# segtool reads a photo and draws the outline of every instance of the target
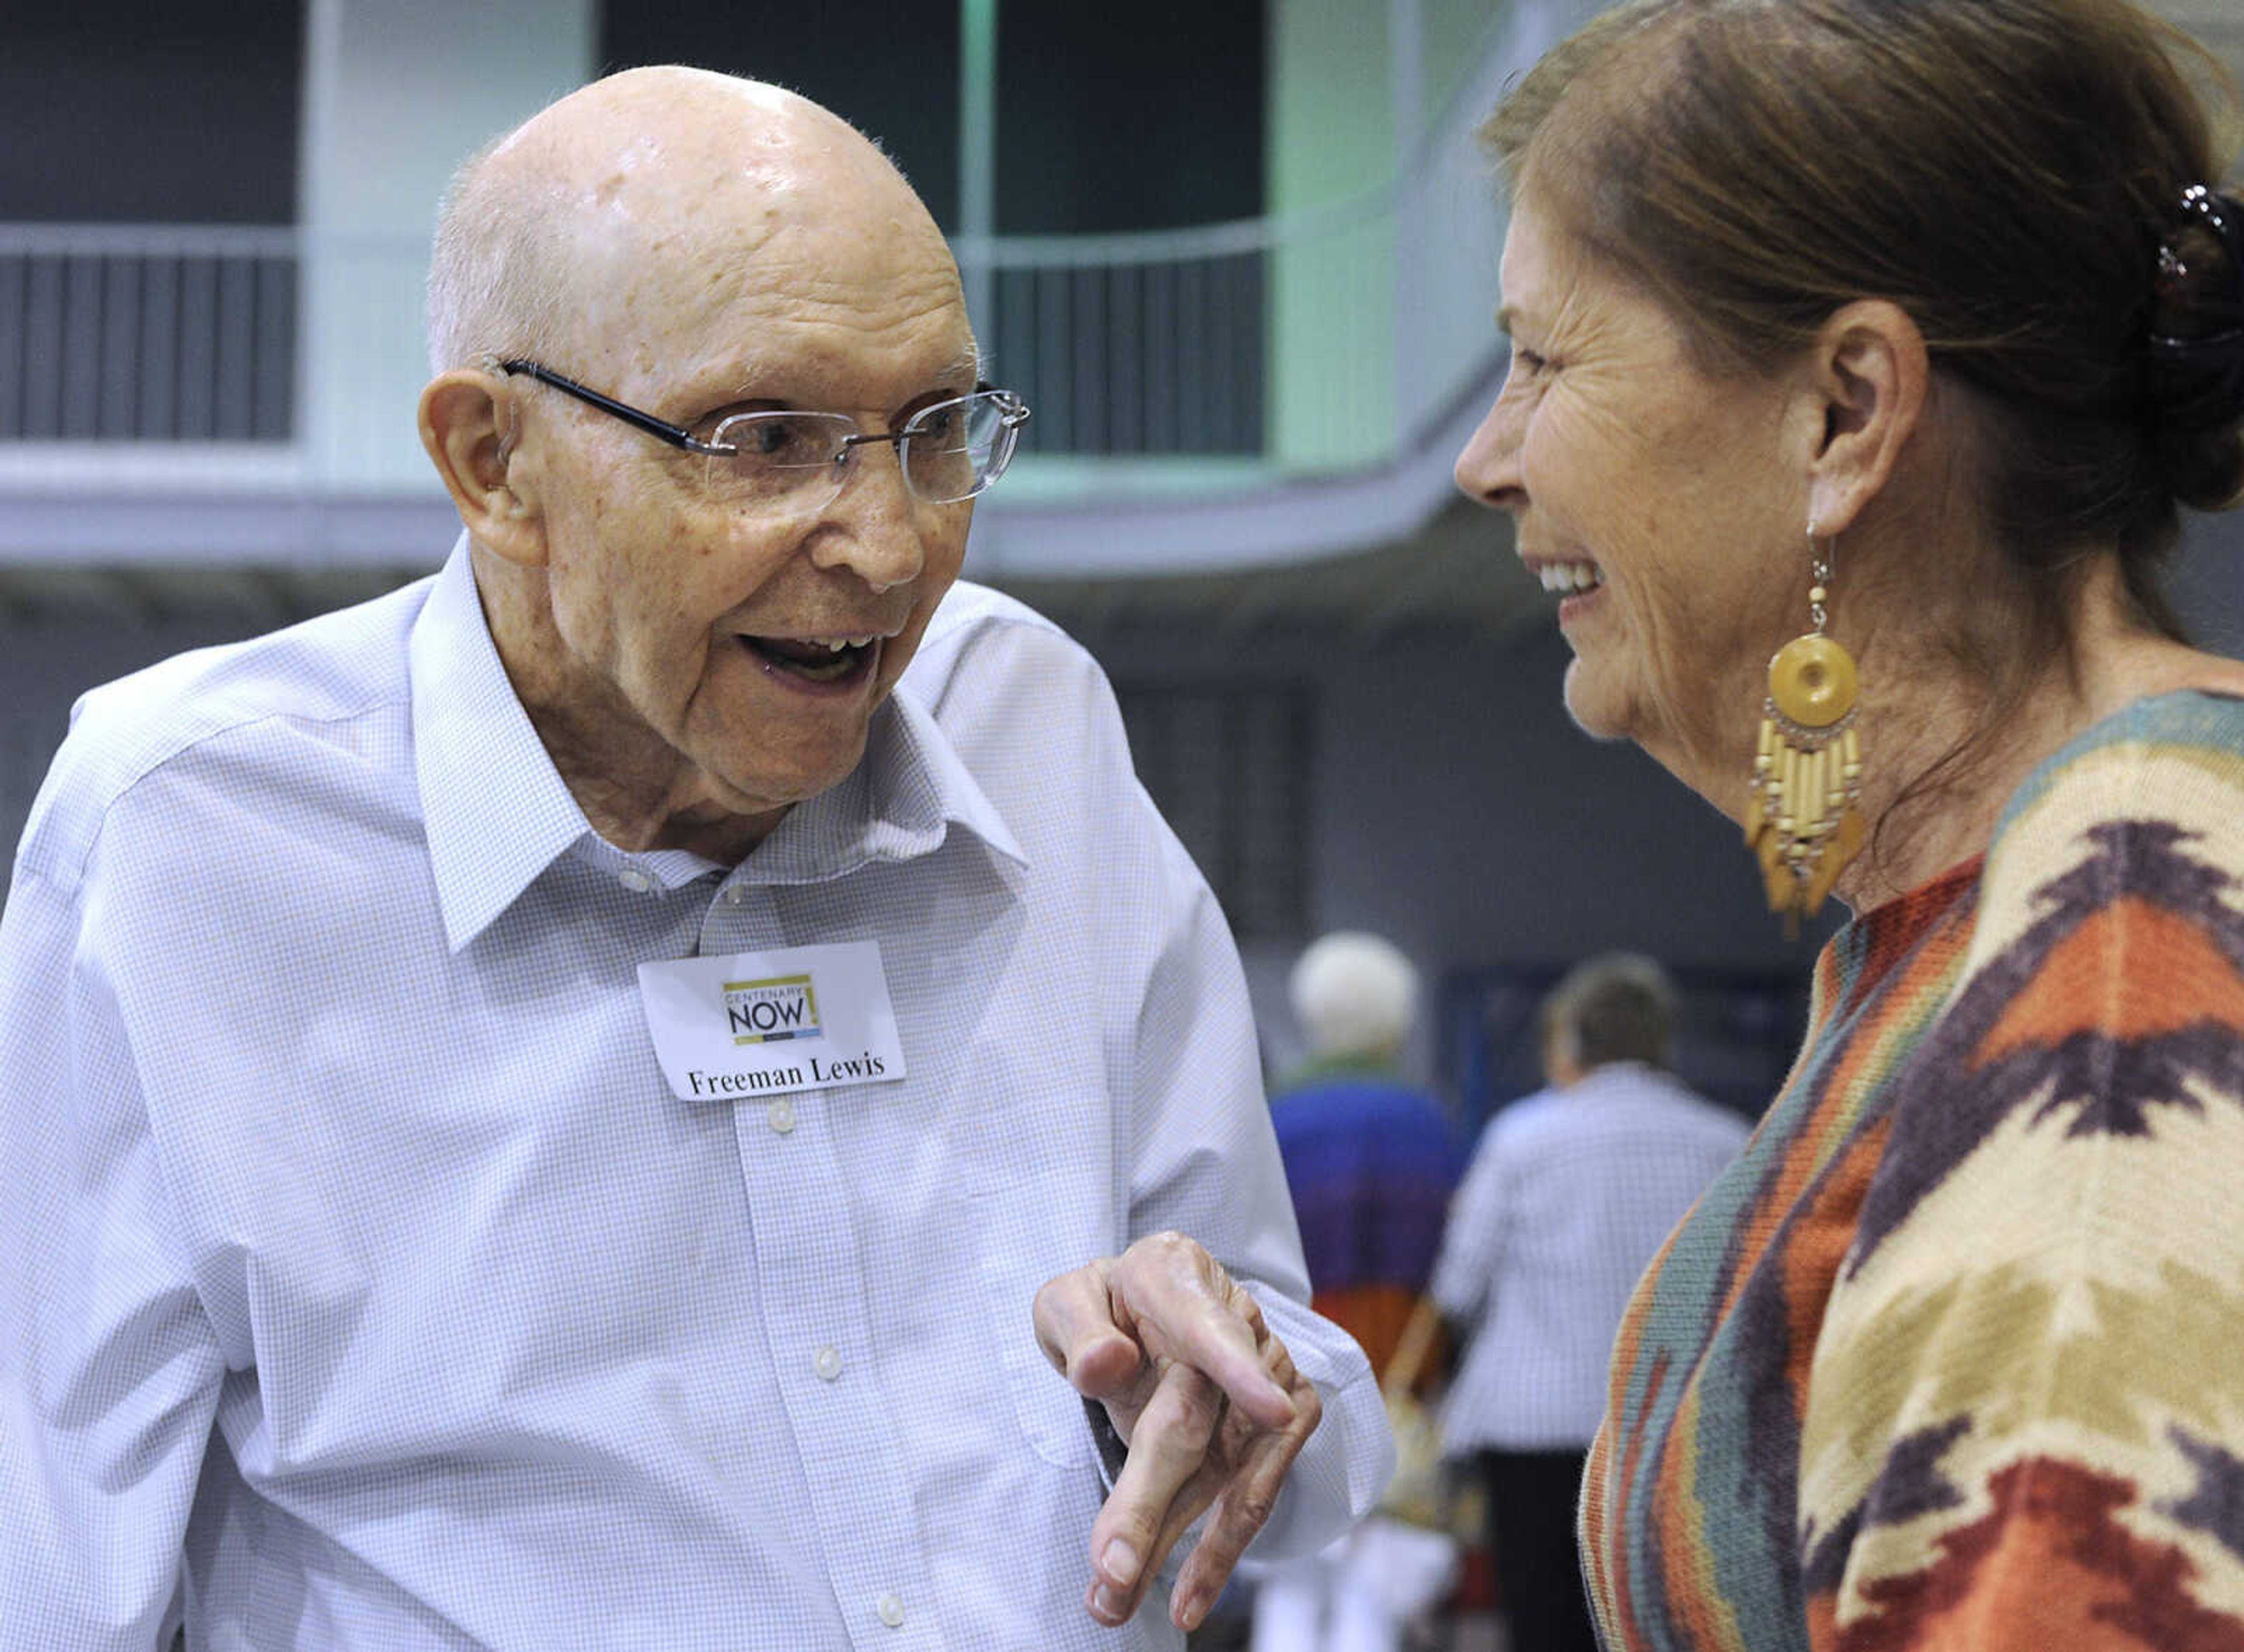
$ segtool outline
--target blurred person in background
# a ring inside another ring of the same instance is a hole
[[[1398,1345],[1425,1288],[1440,1241],[1442,1214],[1459,1175],[1456,1134],[1437,1100],[1402,1075],[1399,1062],[1417,1021],[1418,973],[1402,951],[1378,935],[1338,931],[1316,939],[1298,958],[1288,980],[1291,1010],[1310,1052],[1304,1063],[1273,1086],[1272,1114],[1308,1263],[1314,1308],[1354,1336],[1386,1385],[1395,1378]],[[1256,1570],[1253,1652],[1392,1652],[1410,1621],[1436,1602],[1454,1574],[1455,1547],[1447,1535],[1423,1524],[1429,1511],[1392,1505],[1319,1554]]]
[[[1608,1357],[1632,1290],[1663,1240],[1747,1139],[1739,1116],[1695,1094],[1671,1073],[1675,993],[1664,971],[1647,958],[1612,953],[1576,965],[1541,1006],[1542,1057],[1549,1087],[1504,1107],[1484,1129],[1450,1214],[1429,1296],[1463,1349],[1442,1410],[1443,1454],[1481,1480],[1511,1652],[1596,1652],[1573,1534],[1584,1461],[1603,1413]]]
[[[2244,665],[2193,648],[2159,579],[2185,507],[2226,508],[2244,484],[2244,200],[2218,184],[2229,155],[2197,90],[2214,65],[2180,33],[2119,0],[1639,0],[1597,18],[1510,91],[1485,130],[1515,206],[1501,267],[1510,375],[1456,469],[1466,492],[1513,518],[1519,556],[1562,597],[1568,709],[1591,735],[1633,740],[1742,826],[1776,909],[1795,917],[1835,891],[1854,912],[1818,959],[1806,1046],[1754,1136],[1647,1271],[1623,1323],[1581,1506],[1586,1571],[1610,1652],[2244,1648]]]

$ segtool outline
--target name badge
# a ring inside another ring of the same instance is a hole
[[[639,965],[642,1005],[659,1063],[673,1092],[680,1100],[719,1101],[902,1079],[906,1070],[877,943],[857,942]]]

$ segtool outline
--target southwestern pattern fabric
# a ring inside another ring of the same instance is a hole
[[[1752,1142],[1678,1231],[1640,1285],[1616,1344],[1607,1423],[1590,1460],[1582,1513],[1585,1566],[1606,1646],[1651,1652],[2244,1652],[2244,701],[2185,693],[2137,703],[2053,757],[2010,802],[1988,856],[1849,924],[1819,959],[1808,1045]]]

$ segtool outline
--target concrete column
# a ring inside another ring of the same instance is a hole
[[[438,488],[416,435],[416,402],[428,376],[422,315],[428,249],[437,200],[454,168],[468,153],[592,73],[597,28],[594,0],[308,0],[299,205],[306,254],[300,289],[299,403],[306,483],[315,494],[429,494]]]
[[[1268,273],[1267,444],[1273,463],[1300,473],[1353,470],[1378,458],[1393,435],[1393,226],[1382,216],[1285,242],[1271,253]],[[1378,191],[1393,178],[1396,137],[1390,112],[1389,17],[1385,0],[1286,0],[1269,7],[1267,211],[1279,221]]]
[[[999,25],[999,0],[961,0],[958,173],[959,200],[958,242],[970,250],[961,270],[970,322],[986,350],[994,350],[994,273],[983,249],[997,232],[996,212],[997,36]]]

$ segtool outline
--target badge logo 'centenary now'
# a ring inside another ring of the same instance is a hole
[[[733,1044],[739,1046],[822,1038],[812,975],[806,973],[755,980],[723,983],[723,1001]]]

